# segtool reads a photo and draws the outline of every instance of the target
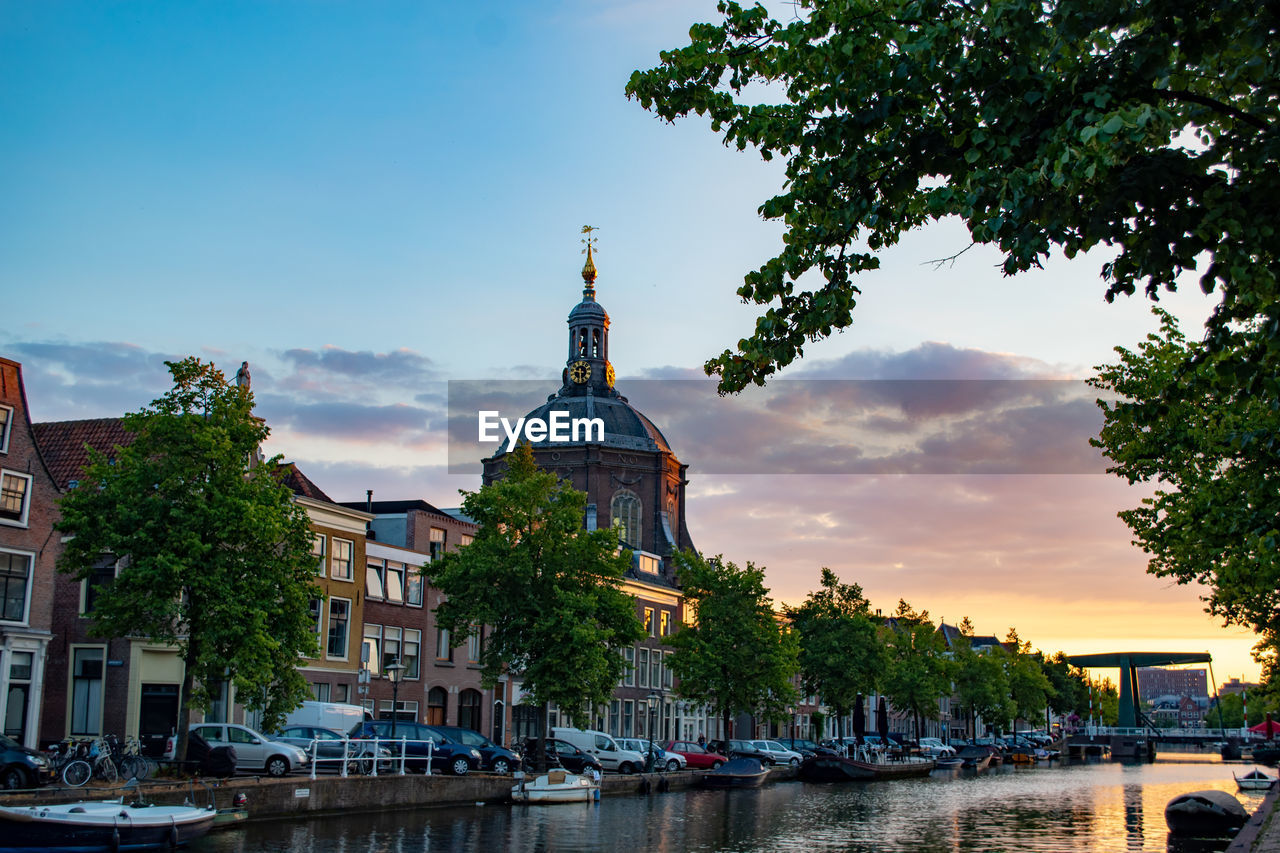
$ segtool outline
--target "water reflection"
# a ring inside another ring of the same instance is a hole
[[[192,848],[199,853],[258,853],[262,851],[304,851],[314,853],[424,853],[431,851],[572,851],[623,850],[753,853],[768,851],[1027,851],[1031,853],[1090,850],[1171,851],[1163,816],[1164,805],[1173,795],[1209,787],[1236,793],[1230,767],[1208,757],[1197,761],[1128,766],[1110,763],[1042,768],[1001,768],[977,777],[942,775],[933,778],[855,785],[773,784],[757,790],[676,792],[645,797],[606,797],[601,803],[552,806],[479,806],[467,808],[401,811],[245,826],[208,837]],[[1248,810],[1256,807],[1262,795],[1238,794]]]

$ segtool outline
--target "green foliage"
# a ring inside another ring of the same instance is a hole
[[[624,663],[619,650],[643,637],[634,598],[622,590],[622,578],[630,563],[631,552],[618,549],[617,533],[611,529],[583,530],[586,495],[561,482],[553,474],[539,470],[526,443],[511,453],[504,477],[473,492],[464,492],[462,511],[479,524],[474,540],[467,546],[425,566],[431,582],[447,596],[436,612],[437,622],[460,641],[483,630],[482,679],[491,687],[505,671],[515,672],[538,706],[554,703],[571,718],[584,719],[591,704],[606,703],[623,674]]]
[[[1037,722],[1043,719],[1045,709],[1054,689],[1043,668],[1041,654],[1032,651],[1030,644],[1021,642],[1015,629],[1010,628],[1006,642],[1013,648],[1004,658],[1015,724],[1017,718]]]
[[[1221,697],[1216,701],[1212,701],[1202,721],[1203,726],[1213,728],[1241,728],[1244,724],[1244,709],[1242,697],[1238,694],[1229,694]]]
[[[693,114],[706,116],[727,145],[787,160],[785,191],[760,205],[761,216],[786,223],[780,254],[746,276],[738,295],[766,308],[749,337],[705,364],[726,393],[759,383],[803,354],[804,344],[850,326],[858,289],[853,277],[879,267],[878,253],[928,221],[959,216],[975,243],[998,246],[1008,276],[1040,265],[1055,246],[1070,257],[1101,244],[1119,253],[1102,267],[1108,296],[1173,289],[1178,274],[1208,260],[1199,284],[1206,292],[1221,288],[1213,335],[1230,338],[1232,322],[1260,317],[1277,322],[1276,201],[1280,194],[1277,76],[1276,5],[1232,0],[1166,0],[1159,2],[1068,0],[1047,4],[1034,0],[801,0],[785,25],[763,9],[721,0],[722,23],[691,26],[688,46],[660,53],[660,66],[631,76],[626,93],[666,121]],[[821,278],[813,287],[801,278],[814,269]]]
[[[1041,667],[1052,689],[1048,697],[1048,706],[1054,714],[1065,716],[1074,713],[1082,717],[1086,715],[1088,699],[1088,691],[1087,680],[1082,670],[1069,664],[1064,653],[1060,651],[1051,657],[1041,659]]]
[[[1109,678],[1104,677],[1090,681],[1093,716],[1097,724],[1105,726],[1114,726],[1118,724],[1119,718],[1119,694],[1118,687],[1111,682]],[[1087,705],[1086,711],[1083,715],[1087,721],[1089,717]]]
[[[1260,655],[1275,647],[1280,624],[1280,455],[1280,359],[1271,347],[1277,327],[1247,326],[1235,331],[1238,344],[1229,352],[1214,352],[1206,344],[1187,342],[1171,315],[1157,310],[1162,326],[1133,352],[1118,347],[1119,363],[1103,366],[1093,385],[1120,396],[1118,402],[1100,402],[1106,421],[1096,444],[1115,462],[1110,470],[1132,482],[1156,482],[1160,486],[1138,507],[1120,513],[1149,557],[1148,572],[1184,584],[1198,581],[1209,590],[1204,597],[1209,612],[1229,622],[1251,627],[1261,635]]]
[[[708,559],[688,550],[676,555],[677,572],[687,608],[694,615],[692,624],[682,626],[669,642],[675,648],[667,660],[679,682],[675,692],[684,699],[704,704],[721,715],[727,732],[731,713],[745,711],[764,717],[782,719],[798,697],[791,680],[798,670],[799,643],[795,631],[785,630],[776,617],[764,581],[764,571],[749,563],[743,569],[719,556]]]
[[[187,704],[206,709],[211,698],[207,691],[230,673],[241,702],[264,712],[264,727],[269,729],[310,695],[298,660],[318,654],[309,600],[319,597],[308,517],[281,483],[279,461],[257,462],[258,448],[270,430],[252,414],[253,399],[247,389],[228,384],[219,370],[194,358],[168,363],[174,388],[142,410],[125,416],[122,423],[135,441],[108,454],[93,452],[77,486],[62,497],[60,530],[69,537],[58,567],[84,580],[102,555],[113,555],[122,561],[119,576],[98,595],[92,615],[94,633],[102,637],[142,637],[178,648],[186,668],[180,724],[185,734]]]
[[[1009,720],[1015,711],[1010,698],[1008,677],[1004,661],[1007,656],[1003,649],[997,646],[979,650],[973,649],[968,635],[962,635],[954,646],[952,668],[954,691],[960,708],[966,711],[971,720],[978,715],[989,722]]]
[[[799,642],[798,660],[804,693],[819,697],[833,709],[838,723],[852,708],[859,694],[869,694],[878,688],[888,662],[885,650],[861,587],[856,584],[842,584],[830,569],[822,568],[820,589],[811,593],[801,606],[784,608]]]
[[[882,635],[888,658],[883,684],[883,692],[896,709],[913,712],[916,739],[921,735],[920,719],[935,719],[938,715],[938,700],[951,692],[951,669],[943,637],[929,619],[927,611],[917,613],[904,600],[900,600],[889,626],[882,629]]]

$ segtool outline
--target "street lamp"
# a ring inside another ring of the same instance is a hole
[[[392,715],[391,738],[394,739],[396,735],[396,723],[398,715],[398,687],[404,671],[406,667],[400,663],[399,657],[394,662],[384,667],[386,677],[392,682],[393,698]]]
[[[649,710],[649,745],[646,751],[646,756],[645,773],[651,773],[653,768],[654,738],[654,732],[657,710],[662,699],[662,695],[656,691],[651,691],[646,698]]]

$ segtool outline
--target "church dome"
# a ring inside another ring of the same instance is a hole
[[[604,308],[594,299],[594,295],[587,296],[577,305],[571,311],[568,318],[570,324],[591,320],[607,322],[609,318]]]
[[[571,420],[599,418],[604,424],[604,441],[539,442],[532,444],[534,448],[551,448],[579,447],[589,443],[620,450],[673,453],[670,446],[656,425],[619,395],[605,397],[586,395],[577,396],[557,395],[526,415],[526,419],[538,418],[550,422],[551,412],[565,411]]]

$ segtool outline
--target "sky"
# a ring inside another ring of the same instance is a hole
[[[164,361],[195,354],[231,373],[248,360],[258,411],[273,429],[267,450],[295,462],[335,500],[420,498],[448,508],[478,484],[478,466],[449,466],[449,381],[557,383],[565,357],[566,314],[580,298],[581,226],[598,225],[598,297],[612,318],[610,353],[621,391],[658,423],[689,472],[687,523],[700,551],[763,566],[776,602],[799,603],[828,566],[887,612],[901,600],[953,623],[968,615],[981,634],[1017,633],[1043,651],[1210,650],[1216,679],[1257,676],[1249,635],[1204,615],[1199,590],[1152,577],[1117,513],[1146,494],[1110,475],[1087,441],[1102,422],[1081,380],[1157,327],[1143,298],[1104,302],[1100,250],[1009,279],[980,247],[944,265],[929,264],[968,245],[961,225],[942,221],[906,236],[863,281],[851,328],[815,345],[770,388],[718,404],[700,366],[749,332],[756,312],[734,294],[744,275],[778,251],[783,228],[756,212],[781,186],[783,165],[725,147],[702,119],[663,123],[624,96],[627,78],[685,42],[690,24],[716,19],[714,3],[694,0],[549,0],[545,2],[47,2],[0,2],[0,354],[22,362],[32,416],[39,421],[115,416],[140,409],[170,387]],[[1161,301],[1193,335],[1212,305],[1191,282]]]

